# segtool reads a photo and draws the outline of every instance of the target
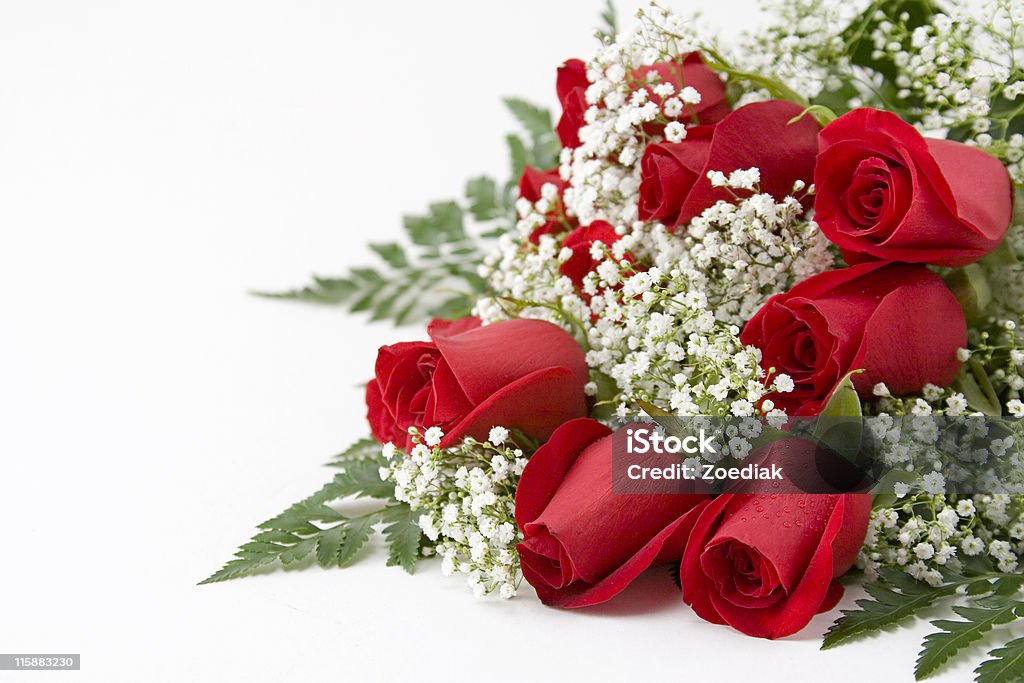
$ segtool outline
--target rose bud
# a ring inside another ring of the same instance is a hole
[[[789,494],[722,494],[698,511],[680,566],[680,578],[683,598],[701,618],[716,624],[728,624],[747,635],[775,639],[796,633],[808,624],[813,615],[835,608],[844,591],[838,579],[852,566],[866,534],[872,501],[868,494],[827,494],[811,495]],[[785,447],[791,440],[784,440],[774,447]]]
[[[820,151],[815,172],[815,219],[825,235],[855,261],[867,256],[887,260],[958,267],[976,261],[1000,244],[1009,225],[1012,212],[1012,182],[1000,160],[976,148],[953,141],[925,138],[912,126],[890,112],[864,108],[851,111],[826,126],[820,133]]]
[[[794,384],[793,391],[768,395],[777,406],[797,415],[815,415],[840,380],[853,370],[864,370],[851,378],[861,397],[871,399],[874,385],[883,381],[895,396],[916,393],[928,383],[948,387],[960,368],[956,350],[966,345],[966,323],[960,305],[940,278],[924,266],[875,261],[820,273],[769,299],[745,326],[740,337],[742,343],[760,348],[765,371],[788,374]]]
[[[536,590],[543,603],[563,607],[581,607],[601,603],[615,596],[653,563],[679,561],[689,528],[686,513],[705,501],[707,496],[688,494],[613,493],[613,443],[611,430],[595,420],[584,418],[564,423],[531,458],[522,474],[515,498],[515,518],[525,540],[517,545],[523,576]]]
[[[803,109],[797,104],[778,100],[748,104],[728,114],[716,126],[698,126],[688,130],[686,138],[677,143],[662,142],[649,145],[642,158],[638,213],[640,220],[658,221],[673,229],[689,221],[720,200],[733,201],[734,195],[745,191],[713,186],[707,176],[711,170],[727,174],[735,170],[756,167],[760,170],[760,191],[780,200],[793,193],[794,184],[799,180],[808,184],[813,176],[819,126],[810,115],[801,116]]]
[[[568,218],[565,214],[562,196],[568,183],[560,177],[557,168],[545,171],[541,171],[526,165],[518,185],[520,197],[535,205],[542,197],[543,187],[549,183],[557,189],[557,198],[551,203],[551,207],[545,214],[546,222],[535,228],[529,236],[529,240],[534,244],[539,244],[540,235],[549,234],[557,234],[572,229],[576,221]]]
[[[568,333],[546,321],[523,319],[504,321],[481,327],[478,318],[466,318],[455,321],[435,320],[427,327],[431,342],[406,342],[380,347],[375,366],[375,378],[367,384],[366,399],[370,429],[377,440],[407,448],[412,445],[407,431],[411,425],[422,429],[437,426],[445,433],[441,447],[455,444],[467,435],[484,440],[492,427],[497,425],[519,430],[532,439],[545,440],[561,423],[588,414],[584,386],[589,376],[582,349]]]
[[[569,59],[559,67],[557,73],[556,87],[557,97],[562,108],[562,114],[556,126],[556,131],[563,148],[574,148],[579,146],[580,142],[578,134],[579,130],[584,124],[584,116],[588,106],[585,95],[586,91],[590,84],[586,75],[586,66],[584,62],[578,59]]]

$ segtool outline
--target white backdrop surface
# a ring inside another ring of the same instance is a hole
[[[819,653],[818,644],[830,617],[820,617],[795,638],[771,644],[702,622],[679,602],[669,581],[654,573],[606,606],[569,613],[543,608],[527,589],[516,601],[474,600],[460,578],[442,578],[435,563],[423,563],[414,578],[384,564],[379,546],[351,570],[285,572],[196,588],[262,520],[319,487],[330,475],[320,464],[365,430],[359,383],[368,377],[378,345],[423,334],[365,322],[334,309],[264,301],[246,295],[248,289],[280,289],[304,283],[311,272],[331,274],[369,258],[364,242],[398,237],[401,215],[457,193],[471,174],[507,172],[503,135],[514,126],[499,97],[518,94],[554,106],[554,69],[564,58],[590,54],[600,2],[491,2],[65,2],[4,0],[0,10],[0,652],[82,653],[80,673],[0,673],[0,680],[193,681],[216,680],[502,680],[908,681],[924,624],[887,637]],[[721,26],[753,26],[758,18],[751,2],[674,2],[679,11],[699,7]],[[935,680],[967,680],[966,664]],[[625,21],[637,3],[619,3]]]

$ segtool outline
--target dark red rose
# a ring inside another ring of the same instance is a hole
[[[571,250],[572,254],[569,258],[559,266],[560,272],[571,279],[578,289],[582,288],[585,277],[596,269],[598,262],[593,259],[590,252],[594,243],[599,241],[609,248],[621,238],[609,223],[602,221],[595,221],[589,225],[577,228],[564,239],[562,246]],[[632,260],[627,254],[626,260]]]
[[[570,59],[561,65],[557,70],[556,90],[558,99],[562,109],[562,114],[555,128],[563,148],[574,148],[580,145],[578,134],[579,130],[584,124],[584,115],[588,107],[585,96],[586,90],[590,84],[587,79],[585,63],[578,59]]]
[[[890,112],[864,108],[851,111],[828,125],[820,133],[820,151],[815,172],[815,219],[825,235],[855,260],[861,255],[887,260],[958,267],[975,261],[999,246],[1010,223],[1012,210],[1012,183],[1000,160],[976,148],[952,141],[925,138],[912,126]]]
[[[844,592],[838,580],[853,564],[866,533],[872,498],[867,494],[722,494],[697,512],[679,568],[683,598],[703,620],[730,625],[748,635],[773,639],[790,635],[804,628],[815,614],[833,609]],[[801,443],[814,450],[813,441],[786,440],[773,444],[773,449]]]
[[[558,196],[551,208],[545,215],[546,222],[533,230],[529,237],[530,242],[538,245],[540,237],[545,234],[559,234],[575,227],[575,220],[566,216],[562,196],[568,183],[560,177],[557,168],[544,171],[539,170],[527,165],[519,181],[519,196],[534,204],[542,198],[542,187],[549,183],[558,189]]]
[[[685,514],[707,499],[700,495],[612,493],[612,431],[596,421],[585,418],[563,424],[532,457],[523,472],[516,494],[515,518],[525,538],[517,547],[524,577],[534,587],[543,603],[563,607],[581,607],[603,602],[616,595],[653,563],[679,561],[689,528]]]
[[[727,100],[725,86],[718,74],[706,66],[700,54],[695,51],[679,56],[678,61],[660,62],[636,69],[631,75],[636,82],[638,88],[642,85],[647,88],[651,101],[661,104],[662,97],[654,93],[652,86],[661,83],[670,82],[676,87],[677,92],[685,87],[692,87],[700,93],[701,99],[699,103],[684,107],[683,113],[677,118],[680,122],[691,124],[714,124],[729,114],[730,106]],[[652,82],[650,78],[651,72],[657,73],[657,78]]]
[[[864,369],[852,379],[862,398],[871,398],[873,385],[883,381],[895,396],[915,393],[928,383],[948,387],[960,368],[956,349],[966,346],[966,326],[962,308],[941,279],[924,266],[874,261],[815,275],[784,293],[773,296],[746,325],[740,337],[744,344],[755,346],[762,351],[762,367],[789,375],[795,383],[795,391],[770,395],[776,405],[801,415],[815,415],[838,382],[853,369]]]
[[[407,431],[410,426],[425,428],[437,426],[445,432],[442,447],[456,443],[467,435],[483,440],[494,425],[518,429],[533,439],[544,440],[563,422],[588,414],[583,388],[589,376],[581,348],[569,334],[549,322],[526,319],[504,321],[481,327],[478,318],[466,318],[454,321],[435,320],[427,327],[431,342],[405,342],[379,348],[374,378],[366,388],[369,427],[377,440],[408,448],[410,444]]]
[[[727,175],[734,170],[759,167],[761,191],[780,199],[792,193],[797,179],[809,184],[813,175],[819,127],[811,115],[789,123],[804,111],[798,104],[779,100],[748,104],[730,113],[714,126],[699,126],[689,129],[686,138],[678,143],[663,142],[648,145],[641,161],[641,179],[638,215],[641,220],[656,220],[673,229],[689,221],[720,200],[732,201],[734,190],[713,187],[707,176],[709,171],[720,171]]]

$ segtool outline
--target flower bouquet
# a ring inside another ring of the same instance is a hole
[[[659,566],[697,616],[753,636],[778,639],[802,630],[815,614],[835,609],[846,585],[861,585],[868,595],[841,614],[823,639],[825,649],[940,608],[951,612],[923,642],[914,675],[926,678],[983,637],[991,640],[977,681],[1024,680],[1024,638],[1012,639],[1006,625],[1024,617],[1024,462],[1023,341],[1015,326],[1024,309],[1024,216],[1014,213],[1016,183],[1024,182],[1024,5],[1018,2],[786,0],[769,6],[769,25],[755,34],[722,36],[656,5],[638,13],[633,29],[619,33],[610,4],[591,60],[570,59],[556,69],[557,116],[517,98],[505,100],[525,132],[508,136],[513,180],[471,179],[461,200],[433,203],[425,215],[405,217],[406,243],[370,244],[383,263],[274,297],[336,304],[401,324],[429,318],[425,339],[381,347],[365,395],[370,434],[330,461],[337,472],[323,488],[267,521],[209,583],[305,561],[347,567],[378,529],[389,547],[389,563],[411,572],[421,559],[436,557],[442,573],[464,575],[473,593],[514,597],[526,581],[544,604],[577,609],[612,599],[644,571]],[[378,509],[357,515],[345,512],[349,497],[378,498]]]

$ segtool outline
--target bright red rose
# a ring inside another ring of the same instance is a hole
[[[374,378],[366,387],[369,425],[376,440],[407,447],[411,444],[407,431],[410,426],[425,428],[436,426],[445,431],[442,447],[456,443],[467,435],[483,440],[494,425],[518,429],[533,439],[544,440],[563,422],[588,414],[583,388],[589,376],[581,348],[570,335],[549,322],[526,319],[504,321],[481,327],[478,318],[466,318],[455,321],[435,320],[427,327],[431,342],[405,342],[379,348]]]
[[[731,201],[734,195],[727,189],[713,187],[707,176],[709,171],[720,171],[727,175],[734,170],[759,167],[761,191],[780,199],[792,193],[797,179],[809,184],[813,175],[819,127],[812,116],[804,116],[790,123],[804,111],[798,104],[778,100],[748,104],[730,113],[714,126],[699,126],[689,129],[686,138],[678,143],[663,142],[648,145],[641,161],[641,179],[638,213],[641,220],[658,220],[673,229],[689,221],[720,200]]]
[[[594,243],[599,241],[609,248],[621,238],[609,223],[602,221],[596,221],[587,226],[577,228],[564,239],[562,246],[571,250],[572,254],[569,258],[559,266],[560,272],[571,279],[577,288],[582,288],[585,277],[596,269],[598,262],[591,257],[590,250]],[[626,260],[632,260],[627,254]]]
[[[560,175],[557,168],[546,170],[538,170],[526,164],[518,186],[520,197],[524,198],[534,204],[542,198],[542,189],[545,184],[553,184],[557,189],[560,198],[568,184]]]
[[[620,592],[647,568],[657,562],[675,562],[681,558],[688,530],[686,513],[707,499],[702,495],[612,493],[612,464],[613,452],[611,430],[596,421],[585,418],[563,424],[531,458],[523,472],[515,496],[515,518],[525,538],[517,547],[524,577],[534,587],[543,603],[563,607],[581,607],[604,602]]]
[[[790,635],[804,628],[815,614],[833,609],[844,592],[838,579],[852,566],[866,533],[872,500],[869,494],[722,494],[698,511],[679,567],[683,598],[701,618],[717,624],[728,624],[748,635],[773,639]],[[803,440],[812,450],[815,444]]]
[[[557,73],[556,88],[557,96],[562,108],[562,114],[555,128],[563,148],[574,148],[580,145],[578,134],[579,130],[584,124],[584,115],[588,107],[585,96],[586,90],[590,85],[586,75],[586,66],[584,62],[578,59],[569,59],[559,67]]]
[[[557,168],[544,171],[539,170],[527,165],[519,181],[519,191],[520,197],[535,205],[542,197],[542,190],[545,184],[550,184],[557,188],[558,195],[551,208],[545,215],[546,222],[534,229],[528,239],[534,244],[539,244],[540,237],[545,234],[556,234],[572,229],[575,225],[575,220],[566,216],[562,196],[568,183],[560,177]]]
[[[691,52],[679,57],[678,61],[660,62],[636,69],[631,75],[638,85],[652,83],[649,75],[653,72],[658,75],[653,84],[671,82],[678,91],[685,87],[692,87],[700,93],[702,99],[697,104],[686,106],[677,120],[687,124],[714,124],[729,114],[730,106],[727,100],[725,86],[718,74],[706,66],[699,52]],[[653,88],[648,84],[647,88],[651,101],[661,104],[662,97],[653,92]]]
[[[864,108],[851,111],[825,127],[820,133],[820,151],[815,172],[815,219],[826,236],[846,253],[887,260],[958,267],[976,261],[999,245],[1010,223],[1012,210],[1012,184],[1005,168],[996,158],[976,148],[952,141],[925,138],[913,127],[890,112]]]
[[[693,52],[678,56],[677,60],[652,64],[635,69],[630,75],[630,85],[635,90],[646,88],[652,101],[660,103],[663,98],[653,92],[653,84],[670,82],[678,89],[691,86],[701,94],[701,101],[684,109],[678,120],[690,124],[713,124],[722,119],[730,110],[726,95],[725,85],[717,74],[705,65],[699,53]],[[584,124],[584,115],[589,106],[586,101],[586,91],[590,84],[587,78],[585,63],[577,59],[570,59],[558,68],[556,86],[557,96],[562,108],[562,113],[556,129],[563,148],[574,148],[580,146],[579,131]],[[650,123],[645,128],[650,135],[660,134],[663,126]],[[651,80],[651,73],[657,75]]]
[[[800,283],[787,292],[771,297],[744,327],[740,341],[762,350],[762,367],[790,375],[795,385],[794,391],[769,395],[776,405],[794,414],[815,415],[838,382],[853,369],[864,369],[852,379],[862,398],[871,398],[873,385],[883,381],[894,395],[914,394],[929,383],[948,387],[961,367],[955,352],[966,345],[966,325],[961,307],[941,279],[924,266],[875,261],[818,274]]]

